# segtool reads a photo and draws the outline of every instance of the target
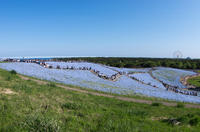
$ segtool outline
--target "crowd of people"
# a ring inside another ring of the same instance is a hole
[[[134,80],[135,80],[143,84],[145,84],[147,83],[145,83],[142,81],[134,77],[129,77],[132,78]],[[155,88],[159,88],[156,86],[151,84],[151,83],[146,84],[148,85],[149,85]]]
[[[195,91],[183,90],[176,87],[172,87],[172,86],[167,85],[164,87],[166,87],[168,91],[172,91],[176,93],[179,93],[187,95],[198,96],[198,93]]]
[[[114,81],[120,77],[122,75],[119,73],[113,74],[112,76],[108,76],[102,73],[100,73],[100,71],[92,69],[90,71],[94,73],[99,77],[104,79]]]

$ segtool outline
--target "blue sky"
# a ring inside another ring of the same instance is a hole
[[[200,0],[0,0],[0,57],[7,56],[117,56],[140,57],[172,57],[173,52],[177,50],[181,51],[185,57],[189,56],[195,58],[200,58]]]

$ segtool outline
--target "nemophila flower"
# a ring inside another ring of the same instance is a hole
[[[200,97],[181,94],[170,91],[167,91],[159,81],[155,80],[149,75],[148,71],[152,69],[131,69],[125,70],[129,72],[132,71],[142,71],[147,73],[138,73],[132,74],[128,76],[123,74],[117,81],[112,81],[103,79],[92,73],[88,70],[73,70],[51,69],[45,68],[37,64],[31,63],[0,63],[0,67],[9,71],[14,70],[18,73],[34,77],[41,79],[53,81],[83,87],[92,89],[105,92],[121,94],[135,94],[135,93],[144,95],[152,97],[164,98],[165,99],[180,101],[198,103],[200,103]],[[196,74],[193,72],[170,68],[157,68],[157,70],[153,71],[153,75],[160,80],[171,85],[183,87],[179,79],[184,76]],[[124,71],[124,70],[124,67],[122,70],[119,68],[114,68],[115,70],[111,67],[100,65],[92,63],[79,63],[73,62],[71,65],[75,67],[91,67],[109,76],[114,74],[119,71]],[[69,66],[70,64],[64,63],[60,62],[54,62],[50,63],[55,67],[59,64],[61,68],[65,67],[66,65]],[[130,78],[130,76],[138,79],[139,81]],[[156,85],[156,88],[151,85]],[[139,82],[142,81],[143,83]]]
[[[117,72],[99,64],[90,63],[86,62],[48,62],[46,63],[54,67],[55,69],[58,66],[60,66],[60,68],[67,68],[71,69],[70,68],[78,69],[82,68],[81,69],[85,68],[89,69],[91,68],[93,70],[101,72],[98,74],[103,74],[109,77],[110,77],[115,74],[117,73]]]
[[[111,69],[115,70],[119,72],[125,72],[127,74],[135,73],[140,72],[145,72],[143,73],[148,72],[152,69],[150,68],[124,68],[112,67],[108,67]]]
[[[156,71],[155,69],[152,73],[154,77],[155,77],[164,83],[166,83],[166,84],[180,88],[185,88],[187,87],[183,85],[180,81],[181,77],[184,77],[190,75],[195,75],[196,73],[189,71],[183,70],[172,68],[168,68],[158,67]]]
[[[162,83],[155,79],[148,73],[136,73],[134,74],[130,74],[129,76],[136,79],[137,80],[138,80],[146,84],[159,88],[166,89],[163,85]]]

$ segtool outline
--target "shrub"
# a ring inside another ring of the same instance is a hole
[[[10,73],[14,75],[18,74],[17,73],[15,70],[11,70]]]
[[[162,103],[155,102],[150,105],[155,106],[160,106],[161,104]]]
[[[197,126],[195,125],[199,124],[200,120],[199,117],[192,117],[194,118],[190,119],[189,124],[193,126]]]
[[[11,76],[8,76],[6,79],[6,81],[10,81],[12,79]]]
[[[191,117],[189,117],[193,115],[184,115],[176,119],[180,122],[182,123],[180,124],[188,124],[189,121]]]
[[[177,106],[175,107],[180,108],[184,108],[184,104],[182,103],[177,103]]]
[[[198,115],[194,114],[186,114],[188,115],[184,115],[178,118],[177,120],[180,122],[182,123],[180,124],[187,124],[193,126],[194,126],[198,125],[200,121],[200,117]]]
[[[48,83],[47,86],[52,87],[56,87],[56,84],[51,82],[52,83]]]

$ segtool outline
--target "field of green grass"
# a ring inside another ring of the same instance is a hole
[[[176,107],[165,106],[155,102],[151,105],[139,103],[134,103],[122,101],[112,98],[103,97],[72,91],[57,87],[54,83],[50,83],[47,85],[40,85],[33,81],[29,80],[23,80],[16,75],[15,72],[9,72],[0,69],[0,131],[17,131],[21,132],[26,131],[47,131],[51,132],[62,131],[76,132],[80,131],[103,132],[130,132],[134,131],[139,132],[158,132],[156,131],[167,132],[173,131],[198,132],[200,129],[200,109],[190,108],[185,108],[184,105],[179,103]]]
[[[200,77],[193,77],[195,78],[190,78],[188,81],[189,84],[194,86],[200,88]]]

